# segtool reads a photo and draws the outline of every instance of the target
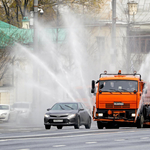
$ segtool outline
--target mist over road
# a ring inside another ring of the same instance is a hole
[[[61,150],[74,150],[78,149],[82,150],[103,149],[119,150],[134,149],[138,150],[143,149],[149,149],[150,145],[150,133],[149,135],[150,129],[148,128],[138,129],[133,127],[114,129],[104,129],[98,130],[96,126],[96,122],[92,123],[92,127],[89,131],[87,128],[86,130],[83,125],[79,130],[76,130],[72,127],[65,127],[61,130],[56,129],[56,127],[52,127],[51,130],[46,130],[45,131],[44,126],[37,126],[37,127],[29,125],[24,126],[22,125],[11,126],[11,122],[10,124],[6,123],[1,123],[0,126],[0,149],[5,150]]]

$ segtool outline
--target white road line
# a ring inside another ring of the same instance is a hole
[[[117,140],[113,140],[119,142],[120,141],[124,141],[126,139],[115,139]]]
[[[150,138],[148,137],[144,137],[140,138],[141,140],[148,139]]]
[[[29,149],[18,149],[21,150],[31,150]]]
[[[0,142],[3,141],[1,142],[5,141],[9,141],[7,140],[0,140]]]
[[[53,145],[53,147],[62,147],[67,145]]]
[[[29,149],[18,149],[21,150],[31,150]]]
[[[15,131],[20,129],[8,129],[8,131]]]
[[[96,142],[86,142],[86,144],[94,144],[98,142]]]

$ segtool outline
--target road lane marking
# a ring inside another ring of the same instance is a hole
[[[72,132],[64,132],[64,133],[62,132],[61,134],[57,133],[52,133],[50,137],[48,134],[42,134],[32,135],[20,136],[4,137],[4,139],[2,139],[3,137],[0,138],[2,140],[20,140],[29,139],[27,140],[33,139],[31,140],[38,139],[43,139],[43,138],[47,139],[50,138],[48,139],[53,138],[59,138],[61,137],[59,136],[68,138],[71,137],[77,137],[86,136],[91,135],[89,136],[94,135],[92,136],[96,135],[105,134],[115,133],[119,133],[115,131],[110,130],[112,131],[110,132],[104,132],[107,130],[103,130],[103,132],[96,132],[95,131],[98,131],[98,130],[94,130],[94,131],[94,132],[93,132],[89,133],[87,132],[89,131],[82,132],[84,131],[78,132],[76,132],[76,135],[67,135],[65,134],[74,133]],[[123,131],[122,133],[128,132],[128,133],[132,131]],[[53,136],[55,135],[58,137]],[[63,135],[64,134],[66,135]]]
[[[29,149],[18,149],[21,150],[31,150]]]
[[[98,142],[96,142],[86,142],[86,144],[94,144]]]
[[[53,147],[62,147],[67,145],[53,145]]]
[[[126,139],[117,139],[113,141],[119,141],[117,142],[121,141],[124,141]]]
[[[32,131],[30,131],[21,131],[21,133],[25,133],[23,132],[28,133]]]
[[[140,138],[141,140],[148,139],[150,138],[148,137],[144,137]]]
[[[29,149],[18,149],[21,150],[31,150]]]
[[[0,140],[0,142],[3,141],[1,142],[5,141],[9,141],[7,140]]]

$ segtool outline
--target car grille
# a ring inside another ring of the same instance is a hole
[[[123,104],[125,105],[115,105],[112,103],[106,103],[105,107],[110,109],[111,108],[117,108],[115,109],[120,108],[130,108],[130,104],[128,103]]]
[[[50,115],[50,117],[68,117],[68,115]]]
[[[69,120],[67,119],[63,119],[63,122],[54,122],[59,124],[60,123],[69,123]],[[54,123],[53,120],[54,119],[49,119],[48,123],[49,122],[50,123]]]

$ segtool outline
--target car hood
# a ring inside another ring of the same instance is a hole
[[[8,110],[0,110],[0,114],[7,113],[11,112]]]
[[[46,113],[47,114],[54,114],[59,115],[59,114],[63,115],[74,114],[78,112],[78,110],[51,110]]]
[[[18,108],[14,108],[14,111],[20,113],[18,112],[25,113],[29,113],[30,111],[30,109]]]
[[[13,109],[17,111],[18,110],[28,110],[30,109],[22,108],[15,108]]]

